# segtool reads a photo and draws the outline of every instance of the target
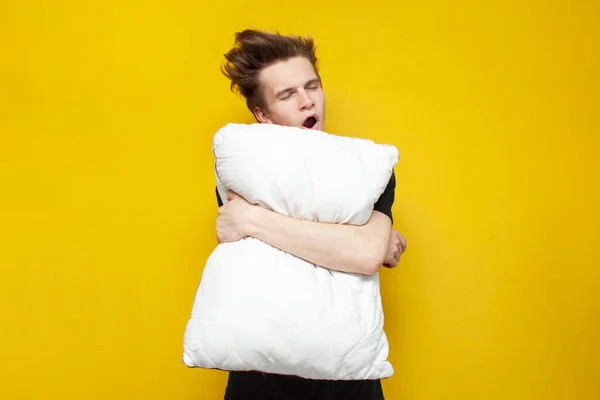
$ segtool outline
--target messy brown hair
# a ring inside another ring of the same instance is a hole
[[[318,60],[316,56],[316,49],[312,37],[288,36],[282,35],[277,32],[271,33],[250,29],[235,33],[235,41],[234,46],[225,56],[226,62],[221,68],[224,75],[232,81],[230,87],[232,92],[240,94],[245,98],[248,109],[254,113],[256,106],[266,111],[266,106],[262,92],[259,77],[261,70],[280,61],[285,61],[291,58],[300,56],[310,60],[318,76]]]

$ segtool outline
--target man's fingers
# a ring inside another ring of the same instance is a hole
[[[238,198],[242,198],[242,196],[233,191],[228,191],[227,193],[227,197],[230,201],[235,199]]]
[[[399,235],[399,242],[401,246],[403,251],[405,251],[407,246],[407,241],[405,237],[401,235]]]

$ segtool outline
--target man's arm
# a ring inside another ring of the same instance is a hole
[[[391,229],[391,220],[385,215],[377,211],[373,212],[370,219],[365,225],[357,226],[321,223],[291,218],[254,206],[249,206],[255,208],[247,216],[246,236],[251,236],[282,250],[313,263],[333,270],[370,275],[376,273],[384,262],[388,247]]]
[[[390,182],[367,223],[361,226],[320,223],[291,218],[249,204],[241,197],[233,193],[228,194],[229,203],[219,209],[219,217],[217,221],[217,234],[221,242],[235,241],[249,236],[254,237],[277,248],[313,263],[333,270],[370,275],[376,273],[385,261],[389,246],[392,221],[391,206],[393,202],[396,176],[392,175]]]

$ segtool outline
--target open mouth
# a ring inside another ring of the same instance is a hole
[[[316,117],[317,116],[309,116],[304,122],[302,126],[307,129],[311,129],[317,124],[318,120]]]

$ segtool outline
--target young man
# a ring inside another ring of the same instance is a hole
[[[365,225],[356,226],[320,223],[291,218],[250,204],[234,192],[228,194],[229,202],[224,206],[217,192],[219,211],[216,226],[218,242],[231,242],[250,236],[324,268],[353,273],[376,274],[381,266],[395,267],[406,248],[406,240],[392,228],[392,205],[394,200],[395,178],[393,173],[389,184],[376,204],[370,219]],[[234,48],[225,55],[227,61],[222,71],[231,81],[231,89],[241,94],[258,122],[323,130],[325,121],[325,97],[317,66],[318,62],[312,39],[274,34],[253,30],[246,30],[237,34]],[[225,400],[289,400],[295,399],[336,400],[380,400],[384,398],[380,381],[337,381],[315,380],[250,371],[246,372],[230,372],[225,396]]]

